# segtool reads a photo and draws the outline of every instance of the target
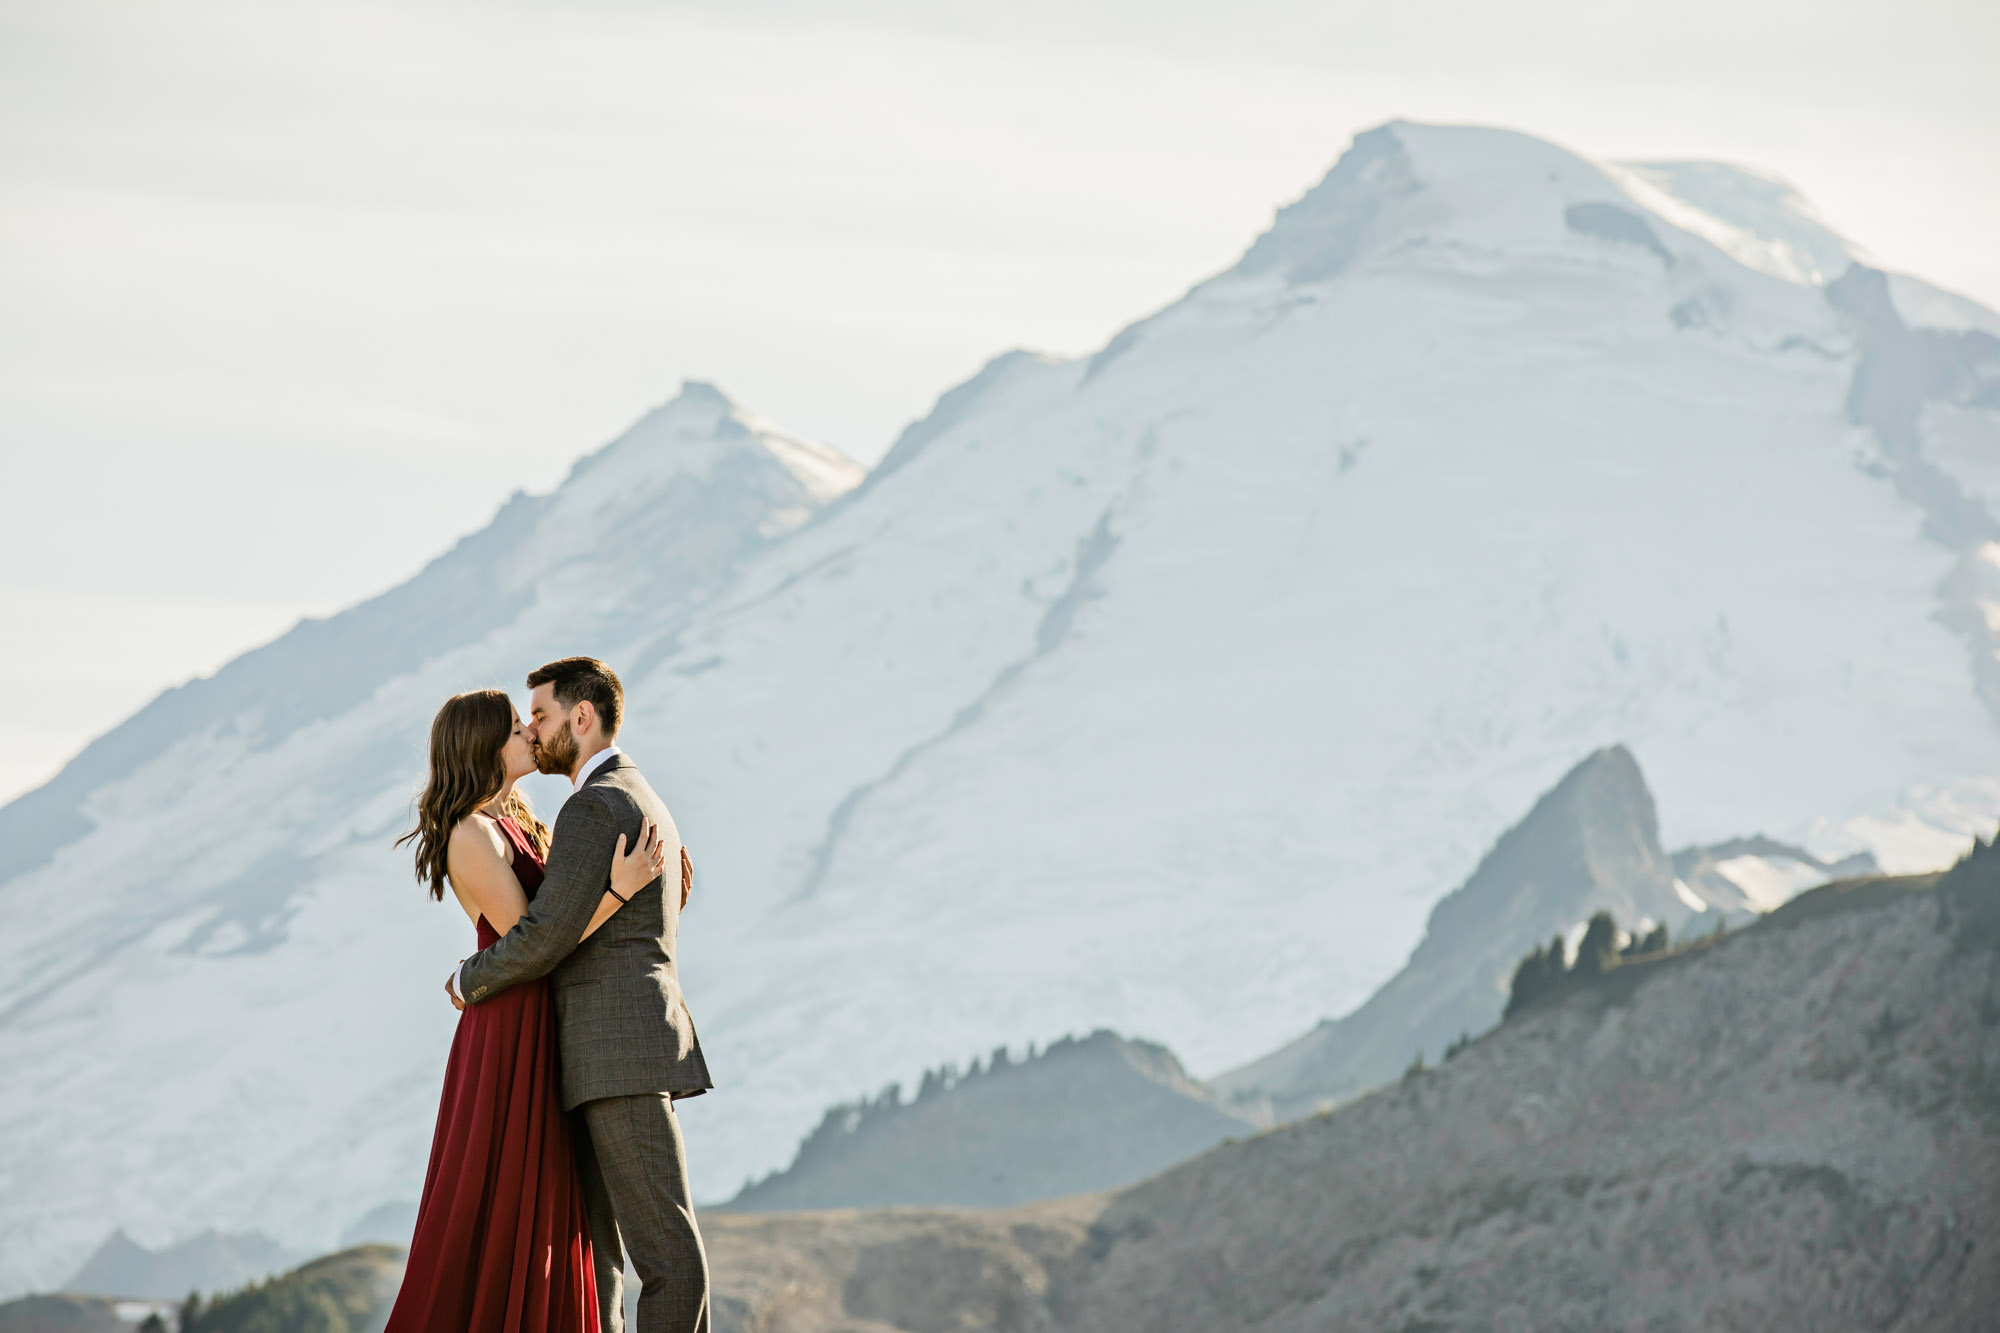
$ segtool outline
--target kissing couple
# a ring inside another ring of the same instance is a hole
[[[692,1205],[675,1101],[713,1087],[676,972],[677,928],[693,882],[691,864],[669,811],[615,741],[625,704],[617,675],[597,659],[572,656],[530,673],[531,712],[524,725],[505,691],[489,689],[455,695],[440,708],[430,731],[428,776],[412,833],[417,876],[441,902],[447,884],[476,929],[478,948],[446,981],[447,994],[462,1012],[448,1058],[432,1149],[405,1276],[385,1333],[624,1333],[621,1243],[640,1279],[637,1322],[640,1333],[706,1333],[710,1328],[708,1263]],[[566,776],[574,787],[549,833],[515,784],[535,771]],[[679,860],[679,892],[669,892],[662,873],[671,858]]]

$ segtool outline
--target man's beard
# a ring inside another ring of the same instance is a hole
[[[573,772],[581,748],[567,726],[561,728],[547,740],[538,740],[534,748],[534,755],[538,771],[544,774],[569,777]]]

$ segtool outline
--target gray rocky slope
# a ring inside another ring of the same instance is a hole
[[[787,1169],[745,1188],[727,1207],[743,1211],[912,1204],[1004,1205],[1112,1188],[1135,1182],[1254,1127],[1187,1074],[1167,1048],[1101,1031],[1080,1040],[1065,1039],[1022,1061],[1009,1060],[1004,1049],[982,1067],[976,1060],[968,1072],[931,1071],[911,1103],[891,1092],[872,1100],[832,1108]]]
[[[1126,1191],[990,1213],[908,1210],[711,1218],[707,1224],[719,1292],[718,1327],[740,1333],[969,1328],[1113,1333],[1331,1329],[1546,1330],[1551,1329],[1986,1330],[2000,1299],[2000,855],[1986,854],[1937,887],[1935,877],[1849,882],[1810,892],[1753,927],[1666,959],[1628,965],[1531,1008],[1450,1060],[1346,1106],[1216,1150]]]
[[[1659,843],[1654,800],[1630,751],[1618,745],[1597,751],[1578,764],[1497,842],[1465,884],[1440,899],[1409,962],[1352,1014],[1322,1022],[1301,1038],[1214,1081],[1226,1093],[1267,1095],[1280,1119],[1334,1103],[1391,1080],[1419,1053],[1435,1058],[1455,1037],[1484,1031],[1499,1019],[1514,966],[1524,953],[1601,909],[1627,925],[1648,919],[1678,928],[1692,913],[1675,892],[1673,866]]]
[[[1439,900],[1409,961],[1354,1012],[1321,1022],[1297,1040],[1210,1081],[1216,1091],[1279,1120],[1327,1107],[1391,1080],[1414,1058],[1436,1059],[1457,1038],[1487,1030],[1501,1017],[1514,968],[1524,953],[1559,933],[1574,931],[1594,912],[1609,911],[1622,925],[1663,924],[1677,937],[1744,923],[1776,903],[1755,904],[1726,872],[1747,862],[1804,874],[1812,884],[1876,871],[1873,857],[1863,852],[1835,865],[1804,849],[1759,834],[1667,854],[1660,846],[1655,802],[1633,754],[1623,745],[1598,750],[1579,763],[1494,845],[1465,883]]]

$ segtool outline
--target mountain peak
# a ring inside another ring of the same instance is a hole
[[[1422,247],[1446,239],[1488,245],[1543,239],[1564,240],[1566,205],[1624,203],[1619,186],[1603,168],[1551,143],[1520,132],[1488,127],[1423,125],[1399,119],[1359,134],[1323,179],[1296,202],[1280,210],[1272,226],[1246,254],[1237,271],[1248,276],[1278,270],[1294,285],[1321,281],[1344,272],[1369,255],[1401,247]]]
[[[742,442],[773,428],[710,381],[686,379],[675,396],[647,412],[629,430],[578,464],[580,468],[619,450],[634,439],[652,445],[669,441],[684,445],[716,440]]]
[[[1434,905],[1424,937],[1404,968],[1358,1009],[1338,1020],[1327,1021],[1277,1051],[1216,1079],[1215,1086],[1232,1093],[1260,1092],[1274,1097],[1281,1115],[1292,1115],[1387,1080],[1413,1052],[1435,1054],[1460,1033],[1483,1030],[1497,1020],[1511,968],[1526,949],[1603,908],[1629,924],[1646,919],[1684,922],[1689,912],[1673,895],[1673,867],[1659,844],[1654,802],[1638,764],[1628,747],[1616,744],[1596,750],[1574,765],[1488,852],[1469,879]]]
[[[1536,939],[1553,923],[1567,925],[1601,904],[1606,891],[1625,899],[1616,904],[1626,919],[1667,916],[1673,911],[1672,870],[1659,841],[1655,803],[1633,754],[1622,744],[1598,749],[1576,764],[1494,847],[1468,882],[1436,904],[1418,955],[1464,942],[1506,925],[1530,921],[1528,940]]]
[[[1675,329],[1761,325],[1774,340],[1795,336],[1822,311],[1818,289],[1847,271],[1858,251],[1817,217],[1789,183],[1766,171],[1711,162],[1603,163],[1523,132],[1488,126],[1435,125],[1396,119],[1359,133],[1321,180],[1278,214],[1233,268],[1196,286],[1180,300],[1122,329],[1090,359],[1081,380],[1086,384],[1143,342],[1189,323],[1214,323],[1220,311],[1264,308],[1276,283],[1296,306],[1325,299],[1310,289],[1348,277],[1397,275],[1455,285],[1586,278],[1604,285],[1609,299],[1655,306]],[[2000,319],[1965,303],[1918,294],[1931,318],[1972,327]]]
[[[821,500],[829,499],[859,484],[865,470],[831,446],[791,434],[739,403],[711,381],[687,379],[676,396],[648,412],[624,433],[577,463],[558,494],[580,488],[591,492],[590,504],[601,503],[613,496],[599,492],[658,487],[685,473],[706,480],[736,455],[747,453],[780,467]]]
[[[1573,253],[1579,241],[1623,243],[1650,254],[1671,270],[1681,255],[1700,255],[1703,241],[1746,267],[1789,282],[1818,285],[1844,272],[1854,247],[1819,219],[1791,185],[1768,171],[1713,162],[1602,163],[1525,133],[1493,127],[1429,125],[1397,120],[1359,134],[1323,179],[1278,215],[1233,271],[1248,276],[1279,272],[1292,285],[1322,282],[1373,258],[1401,251],[1427,257],[1456,252]]]
[[[672,402],[708,405],[731,409],[737,406],[732,398],[711,381],[690,378],[683,380],[680,392]]]

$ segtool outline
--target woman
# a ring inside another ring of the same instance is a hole
[[[430,1161],[403,1283],[386,1333],[599,1333],[592,1253],[568,1123],[560,1105],[555,1006],[546,980],[535,980],[464,1010],[451,1048]],[[537,768],[526,732],[505,691],[490,689],[456,695],[443,705],[431,726],[429,779],[418,803],[418,826],[397,843],[414,842],[417,876],[441,902],[446,882],[476,928],[478,948],[490,946],[515,924],[540,886],[550,835],[514,784]],[[607,892],[584,933],[586,939],[627,899],[661,874],[665,850],[650,827],[629,854],[620,837]]]

